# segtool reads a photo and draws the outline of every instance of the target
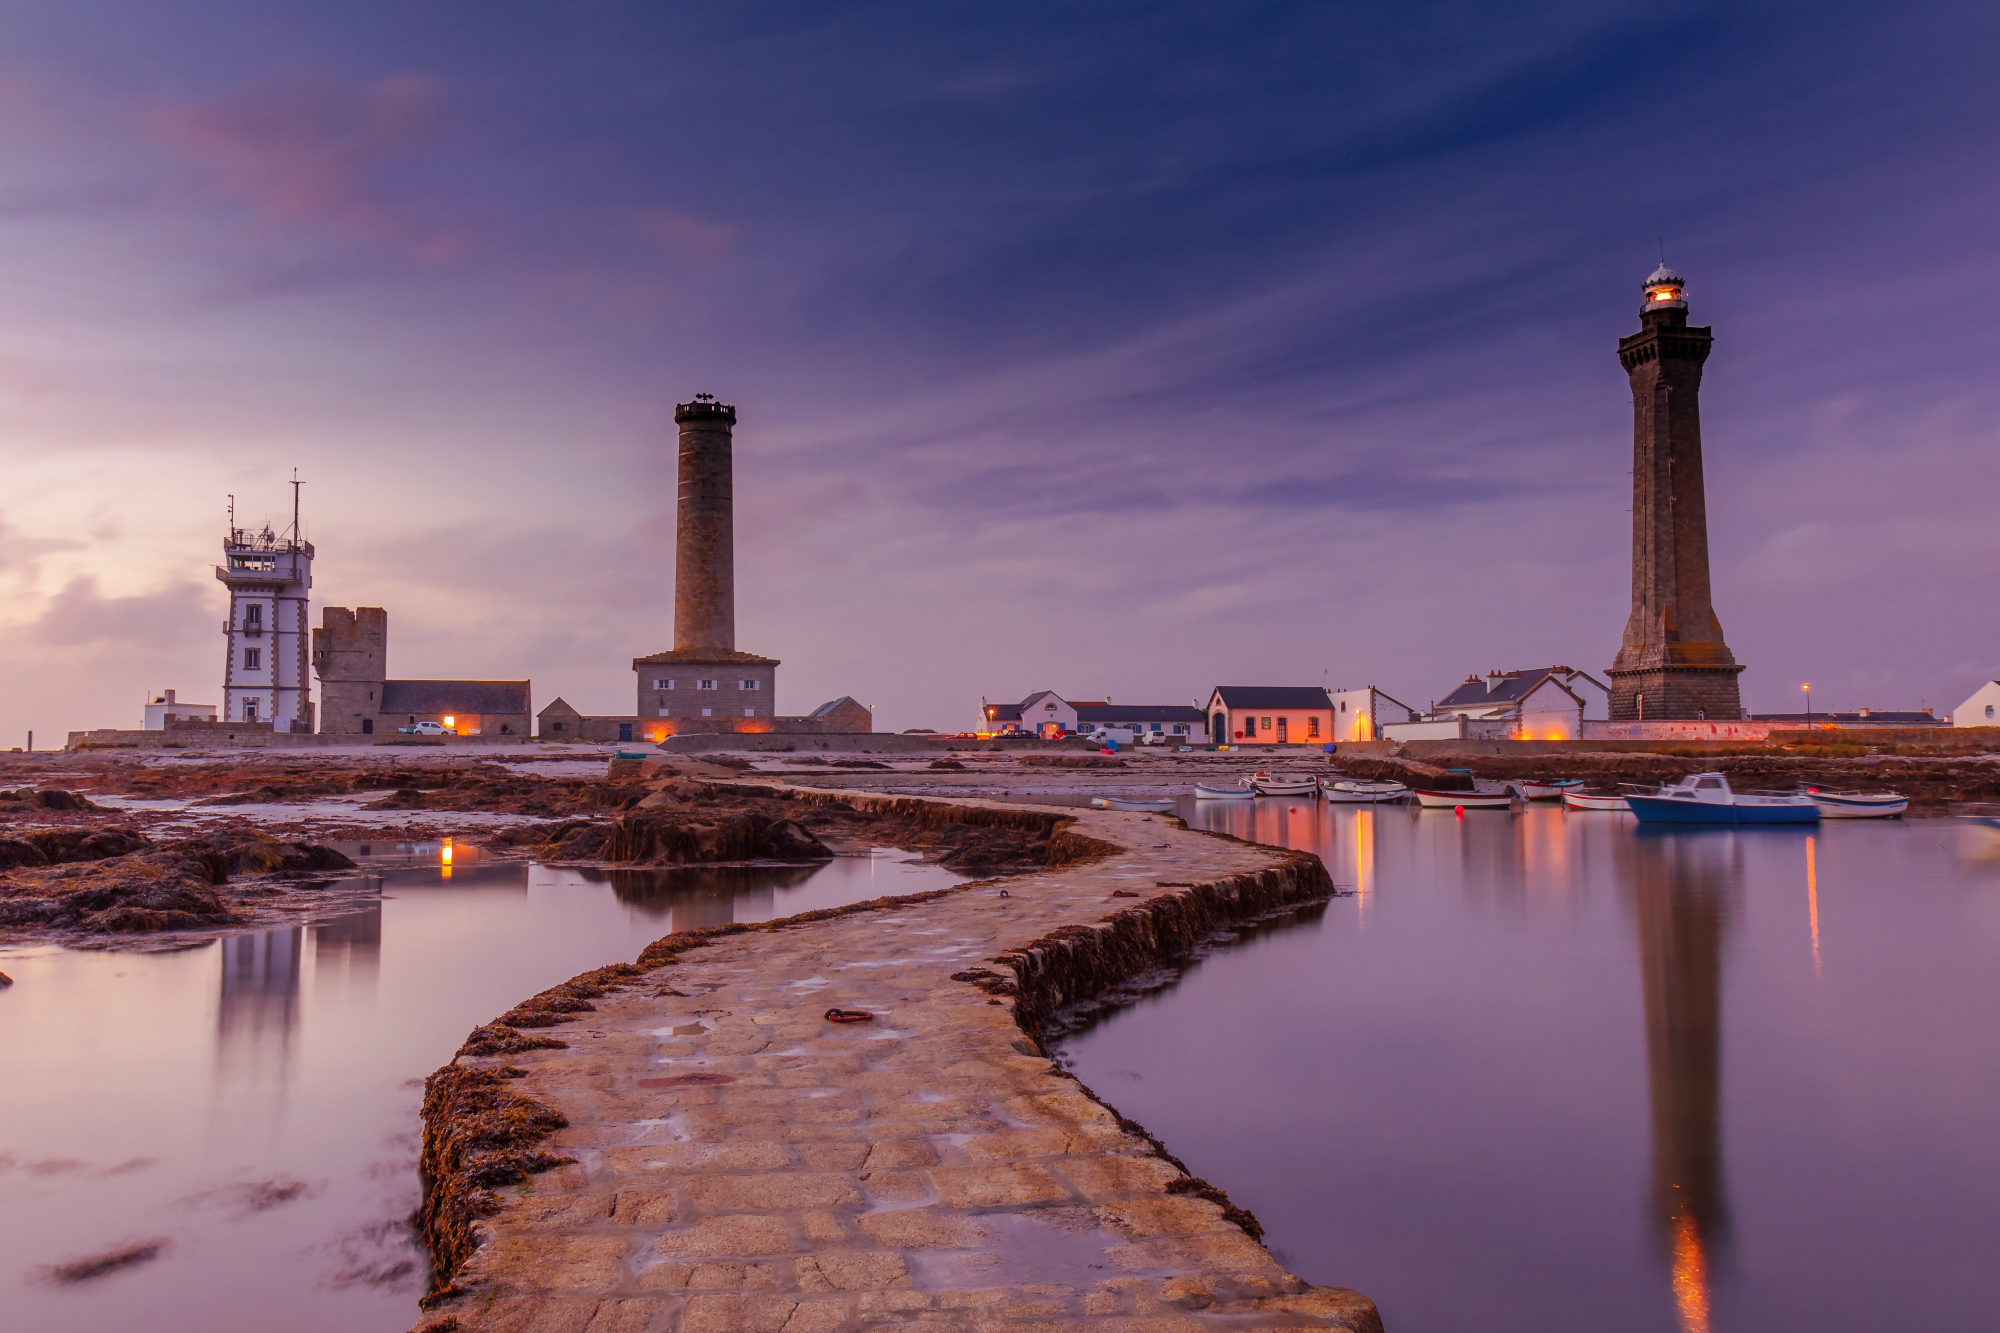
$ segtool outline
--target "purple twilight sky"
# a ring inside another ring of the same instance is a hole
[[[777,706],[794,713],[846,692],[878,707],[878,728],[971,726],[978,702],[1043,688],[1128,702],[1193,700],[1215,683],[1375,685],[1421,706],[1476,669],[1610,662],[1629,603],[1630,404],[1614,341],[1638,327],[1639,282],[1665,251],[1717,339],[1703,395],[1715,600],[1753,709],[1843,706],[1951,708],[2000,668],[1992,589],[2000,554],[1995,388],[2000,10],[1971,4],[1278,4],[552,3],[13,0],[0,19],[0,745],[138,723],[147,691],[219,700],[225,495],[253,522],[286,514],[290,469],[301,473],[320,604],[387,606],[393,676],[533,677],[535,702],[628,712],[631,656],[671,644],[673,403],[704,389],[737,404],[739,646],[784,659]]]

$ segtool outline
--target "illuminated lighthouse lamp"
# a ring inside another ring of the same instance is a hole
[[[1687,309],[1687,303],[1684,296],[1686,284],[1684,278],[1674,273],[1663,261],[1643,284],[1646,298],[1641,309],[1642,314],[1647,311],[1662,309]]]

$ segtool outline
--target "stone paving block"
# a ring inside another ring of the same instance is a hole
[[[625,1298],[601,1301],[585,1326],[584,1333],[646,1333],[650,1325],[665,1307],[665,1302],[643,1298]]]
[[[1030,1162],[1016,1162],[967,1167],[938,1167],[929,1172],[943,1203],[952,1208],[988,1207],[1007,1204],[1024,1205],[1071,1199],[1069,1188],[1044,1165]]]
[[[988,1243],[992,1232],[975,1218],[936,1208],[919,1208],[867,1214],[858,1219],[859,1228],[878,1243],[892,1248],[925,1250],[968,1249]]]
[[[605,1291],[622,1281],[624,1260],[631,1246],[623,1237],[557,1236],[541,1232],[530,1234],[502,1234],[480,1253],[481,1276],[487,1280],[559,1290]]]
[[[1068,1157],[1053,1164],[1085,1198],[1104,1201],[1135,1197],[1146,1197],[1163,1192],[1169,1183],[1184,1174],[1170,1163],[1156,1157],[1120,1156]]]
[[[926,1173],[918,1171],[879,1171],[864,1174],[860,1178],[863,1188],[874,1198],[883,1202],[902,1203],[922,1202],[933,1199],[936,1193]]]
[[[907,1259],[900,1253],[883,1250],[846,1251],[827,1250],[795,1262],[801,1290],[825,1290],[858,1291],[911,1286],[913,1281]]]
[[[1094,1212],[1105,1225],[1133,1237],[1165,1235],[1191,1235],[1211,1230],[1223,1224],[1223,1211],[1220,1205],[1206,1200],[1183,1196],[1161,1196],[1153,1198],[1127,1200],[1098,1207]]]
[[[793,1172],[767,1172],[755,1175],[714,1175],[689,1177],[682,1186],[689,1198],[703,1210],[742,1211],[790,1211],[861,1203],[861,1193],[845,1174]]]
[[[796,1150],[801,1161],[810,1169],[852,1171],[860,1169],[870,1158],[873,1145],[859,1141],[833,1141],[802,1144]]]
[[[791,1252],[794,1247],[789,1230],[781,1219],[767,1216],[732,1215],[705,1219],[688,1228],[666,1232],[656,1242],[657,1253],[662,1257],[688,1258],[773,1255]]]
[[[938,1164],[939,1156],[934,1145],[924,1138],[878,1140],[869,1146],[862,1169],[870,1171],[912,1167],[926,1167]]]

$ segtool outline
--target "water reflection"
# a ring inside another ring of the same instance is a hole
[[[1709,1333],[1710,1272],[1729,1227],[1720,1131],[1721,963],[1724,939],[1743,882],[1741,852],[1732,833],[1653,834],[1642,831],[1624,844],[1630,863],[1625,876],[1638,926],[1645,1017],[1653,1165],[1652,1218],[1669,1266],[1671,1288],[1684,1333]]]
[[[337,979],[372,991],[379,972],[382,941],[382,904],[376,901],[363,911],[339,917],[313,927],[313,954],[316,983],[321,984]]]
[[[224,1070],[246,1070],[262,1064],[287,1062],[298,1018],[303,929],[293,927],[228,937],[219,942],[220,972],[217,1024],[218,1055]]]
[[[746,921],[762,921],[772,917],[778,891],[798,887],[823,869],[818,865],[790,866],[723,866],[664,870],[579,868],[575,873],[587,882],[609,884],[618,900],[675,931]]]

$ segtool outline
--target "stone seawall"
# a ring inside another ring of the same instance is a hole
[[[576,1330],[580,1333],[821,1333],[915,1325],[988,1333],[1053,1333],[1057,1325],[1115,1333],[1195,1333],[1227,1327],[1380,1330],[1373,1304],[1346,1289],[1314,1286],[1286,1272],[1256,1240],[1256,1222],[1049,1061],[1038,1038],[1048,1014],[1190,950],[1219,925],[1326,898],[1333,887],[1316,857],[1189,830],[1173,817],[791,790],[788,797],[861,803],[958,822],[1057,821],[1049,871],[749,925],[677,933],[650,946],[636,963],[605,968],[538,996],[483,1028],[426,1087],[424,1225],[448,1282],[430,1299],[422,1330]]]

